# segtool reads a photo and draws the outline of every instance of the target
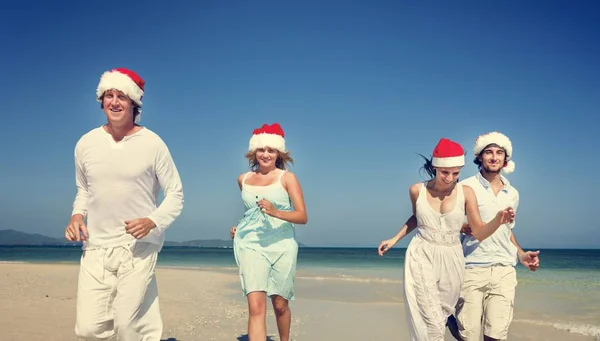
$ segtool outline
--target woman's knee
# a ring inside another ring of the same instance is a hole
[[[289,311],[289,304],[288,300],[287,300],[282,297],[277,295],[272,297],[272,301],[273,307],[274,310],[277,315],[281,315]]]
[[[252,292],[247,295],[248,304],[249,312],[250,316],[266,316],[266,296],[264,292]]]

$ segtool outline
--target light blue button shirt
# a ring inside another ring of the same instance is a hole
[[[510,239],[512,229],[514,228],[515,222],[500,226],[492,235],[480,242],[476,238],[466,235],[462,235],[462,245],[467,268],[476,267],[485,267],[495,265],[510,265],[515,266],[517,261],[517,249]],[[477,174],[460,182],[462,184],[471,187],[475,192],[482,221],[486,223],[494,219],[498,211],[502,210],[508,207],[512,207],[516,214],[519,201],[519,194],[516,188],[512,187],[509,182],[505,177],[501,176],[504,187],[496,196],[488,181],[478,172]]]

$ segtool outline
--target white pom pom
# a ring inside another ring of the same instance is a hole
[[[508,161],[506,166],[504,168],[503,166],[502,172],[506,174],[511,173],[515,170],[515,163],[511,160],[509,161]]]

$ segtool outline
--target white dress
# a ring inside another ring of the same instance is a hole
[[[465,202],[462,185],[456,185],[457,192],[456,203],[452,210],[444,214],[439,213],[432,208],[427,199],[426,183],[422,183],[416,206],[417,231],[406,250],[404,272],[404,291],[405,305],[411,341],[444,341],[446,319],[454,313],[456,304],[459,298],[465,274],[465,263],[460,240],[460,231],[465,217]]]

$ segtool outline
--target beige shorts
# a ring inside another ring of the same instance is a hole
[[[494,265],[489,267],[466,268],[466,274],[456,312],[456,318],[460,335],[464,341],[481,340],[481,331],[488,337],[500,340],[507,340],[508,330],[513,317],[514,300],[517,283],[516,272],[513,266]]]

